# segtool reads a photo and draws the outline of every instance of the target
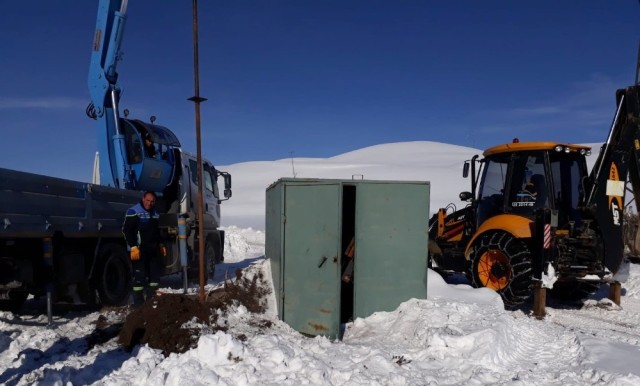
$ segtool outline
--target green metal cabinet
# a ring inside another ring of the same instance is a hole
[[[366,317],[377,311],[392,311],[402,302],[412,298],[426,298],[427,256],[429,208],[429,182],[409,181],[342,180],[320,179],[288,179],[282,178],[266,189],[266,256],[270,259],[279,317],[301,333],[312,335],[323,335],[334,338],[339,336],[340,324],[355,317]],[[344,251],[353,238],[355,242],[354,271],[353,281],[346,283],[340,279],[349,260]]]

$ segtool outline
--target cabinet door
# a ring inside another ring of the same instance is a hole
[[[377,311],[392,311],[401,303],[412,298],[426,298],[427,256],[429,208],[429,185],[416,183],[362,183],[357,186],[356,197],[356,232],[354,280],[354,317],[366,317]]]
[[[277,304],[279,318],[283,316],[283,300],[282,264],[283,240],[282,234],[284,223],[283,198],[284,196],[283,191],[284,189],[283,184],[279,183],[269,187],[266,191],[266,209],[265,222],[266,226],[265,255],[270,260],[272,278]]]
[[[300,332],[312,335],[323,335],[336,338],[339,331],[339,282],[338,255],[340,235],[340,185],[336,183],[332,184],[322,184],[314,183],[309,185],[299,184],[287,184],[285,190],[285,210],[284,241],[285,247],[283,263],[283,320]]]

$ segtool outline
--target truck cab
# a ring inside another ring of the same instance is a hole
[[[216,228],[221,225],[220,210],[220,202],[229,198],[230,194],[230,180],[226,173],[218,171],[209,160],[203,158],[203,196],[205,224],[210,224]],[[190,194],[182,196],[190,198],[181,200],[180,205],[182,213],[189,213],[197,211],[198,180],[197,163],[197,159],[196,155],[185,151],[181,151],[182,159],[182,165],[184,172],[182,182],[183,186],[189,188],[182,188]],[[227,196],[223,197],[220,193],[220,189],[218,183],[220,175],[225,177],[223,179],[225,188],[222,190]]]

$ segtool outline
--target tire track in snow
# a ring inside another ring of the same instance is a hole
[[[640,313],[631,311],[627,312],[622,312],[621,310],[589,309],[581,309],[579,310],[550,310],[548,318],[550,322],[581,334],[597,337],[601,337],[606,339],[638,346],[640,343],[640,325],[632,324],[640,319]]]
[[[505,315],[500,318],[502,322],[494,331],[495,336],[488,335],[487,342],[493,348],[487,352],[493,364],[501,370],[508,369],[529,369],[533,367],[555,371],[566,369],[579,364],[584,352],[582,345],[575,335],[556,327],[552,328],[546,323],[528,317],[522,314],[515,314],[511,315]]]

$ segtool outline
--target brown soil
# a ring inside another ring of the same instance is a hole
[[[263,279],[262,273],[255,275],[252,280],[243,277],[242,270],[236,270],[236,282],[226,282],[223,287],[206,294],[204,303],[199,301],[199,296],[178,294],[159,294],[128,314],[119,334],[119,343],[129,350],[139,344],[147,344],[153,348],[161,350],[166,357],[171,353],[182,353],[196,346],[201,332],[227,331],[227,326],[217,324],[220,313],[224,314],[231,306],[240,304],[246,307],[251,313],[264,313],[266,306],[266,296],[270,291]],[[263,328],[270,328],[270,322],[266,321],[259,326]],[[244,335],[239,335],[238,339],[246,339]],[[190,322],[188,328],[184,326],[186,322]]]

